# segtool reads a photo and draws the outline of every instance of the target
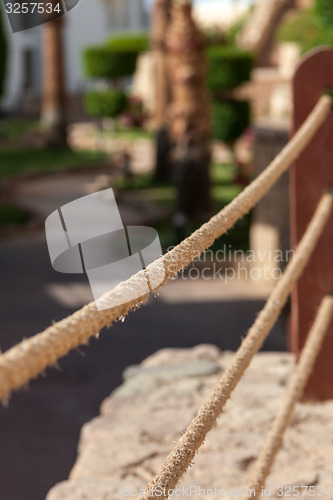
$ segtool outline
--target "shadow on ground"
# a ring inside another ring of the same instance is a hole
[[[1,444],[0,451],[0,498],[6,500],[44,500],[47,491],[57,482],[66,479],[75,460],[79,433],[83,424],[98,414],[100,402],[120,383],[123,369],[130,364],[138,363],[147,356],[164,347],[189,347],[201,343],[213,343],[225,350],[235,350],[263,305],[263,301],[253,300],[174,304],[166,304],[157,298],[151,300],[147,306],[129,316],[125,323],[120,323],[102,334],[99,341],[93,339],[90,345],[72,353],[61,361],[59,369],[49,369],[45,377],[31,383],[29,391],[16,392],[10,401],[9,407],[0,409]],[[0,286],[1,320],[0,345],[3,352],[21,340],[42,330],[51,324],[51,320],[58,320],[74,312],[59,305],[45,293],[46,284],[72,282],[73,276],[59,275],[52,270],[45,243],[41,238],[28,241],[4,243],[0,246],[0,267],[2,279]],[[285,350],[285,323],[280,320],[265,345],[265,350]]]

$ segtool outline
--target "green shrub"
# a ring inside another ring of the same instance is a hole
[[[250,104],[246,101],[227,100],[222,102],[213,101],[213,137],[218,140],[231,144],[236,141],[250,124]]]
[[[2,11],[2,7],[0,7],[0,98],[3,96],[4,90],[6,72],[7,52],[7,42],[4,29],[3,16]]]
[[[278,40],[282,42],[291,42],[296,43],[300,46],[302,50],[306,50],[308,47],[315,46],[318,37],[320,33],[318,27],[314,13],[312,9],[300,11],[297,16],[286,20],[281,26],[278,31]]]
[[[332,0],[315,0],[315,11],[319,25],[323,27],[326,27],[332,30],[333,24],[333,4]]]
[[[208,87],[214,91],[222,89],[232,89],[249,80],[251,76],[251,72],[254,60],[252,54],[245,51],[241,51],[236,48],[228,46],[224,47],[215,46],[207,49],[208,69]]]
[[[86,76],[92,78],[119,78],[133,75],[135,72],[138,54],[138,51],[116,51],[108,47],[90,47],[84,50],[84,68]]]
[[[97,116],[104,117],[115,118],[121,114],[125,110],[127,106],[127,99],[126,95],[123,91],[116,89],[112,89],[105,91],[92,91],[88,92],[85,96],[85,106],[87,113]]]
[[[86,76],[92,78],[118,78],[132,76],[135,72],[137,60],[139,54],[149,49],[149,39],[147,34],[135,34],[133,35],[120,35],[110,38],[104,46],[90,47],[86,48],[84,52],[84,68]]]
[[[144,52],[149,50],[150,43],[148,33],[133,33],[131,34],[121,34],[112,37],[106,42],[105,46],[111,49],[119,51],[127,51],[139,53]]]

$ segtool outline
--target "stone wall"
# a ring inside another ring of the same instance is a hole
[[[148,358],[139,366],[128,368],[124,374],[124,383],[102,404],[101,415],[83,427],[80,440],[78,457],[68,480],[55,486],[48,494],[47,500],[115,500],[138,497],[135,490],[144,488],[156,472],[177,439],[194,416],[201,403],[207,396],[233,357],[232,353],[219,351],[215,346],[203,345],[190,349],[165,349]],[[260,353],[254,360],[245,377],[234,393],[217,425],[209,434],[192,467],[179,486],[224,489],[246,487],[246,481],[279,406],[293,366],[293,356],[286,353]],[[322,404],[299,404],[267,485],[271,490],[271,498],[279,498],[276,491],[279,486],[312,485],[332,488],[333,466],[333,401]],[[191,496],[196,500],[201,496],[198,491]]]

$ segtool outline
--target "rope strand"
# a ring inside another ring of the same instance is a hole
[[[54,364],[71,350],[87,342],[90,337],[98,335],[102,328],[127,315],[130,310],[140,307],[147,300],[149,293],[135,300],[129,300],[128,290],[142,289],[140,285],[145,277],[143,270],[116,287],[99,300],[107,309],[101,311],[97,310],[95,303],[91,303],[65,319],[49,327],[43,332],[23,341],[19,344],[0,356],[0,398],[8,398],[12,391],[26,384],[41,373],[49,366]],[[288,144],[263,173],[258,176],[247,188],[219,213],[166,255],[154,262],[147,269],[149,273],[161,273],[161,266],[165,267],[165,276],[162,287],[179,272],[213,244],[215,240],[232,227],[238,219],[245,215],[269,190],[290,165],[305,148],[331,111],[331,98],[325,95],[320,98],[317,104],[305,122]]]
[[[283,443],[283,436],[291,420],[296,404],[300,399],[304,391],[305,386],[310,376],[316,359],[322,346],[327,330],[331,322],[333,315],[333,296],[327,296],[323,299],[305,345],[303,349],[298,363],[291,378],[281,407],[274,421],[266,442],[260,454],[248,483],[247,491],[252,494],[243,498],[249,498],[261,496],[261,490],[272,468],[276,456]],[[251,493],[255,491],[255,496]]]
[[[225,405],[253,358],[260,348],[279,315],[294,285],[302,273],[309,260],[319,238],[332,212],[333,206],[333,194],[325,194],[322,198],[310,223],[297,249],[294,260],[290,261],[282,277],[272,292],[266,304],[245,338],[230,365],[224,373],[208,399],[201,407],[198,413],[167,458],[156,476],[149,484],[146,489],[146,495],[140,499],[168,498],[168,491],[173,490],[192,462],[200,447],[203,443],[207,434],[215,424]]]

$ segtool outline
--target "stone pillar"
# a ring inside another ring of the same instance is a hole
[[[286,253],[290,248],[289,225],[289,172],[286,172],[277,182],[267,195],[262,198],[254,210],[250,234],[250,246],[256,255],[256,262],[252,265],[262,269],[261,276],[266,285],[274,286],[279,274],[276,267],[283,271],[286,265]],[[259,123],[255,129],[255,155],[254,160],[256,168],[256,175],[260,174],[278,154],[289,141],[289,130],[288,123],[265,120]],[[268,279],[264,279],[265,273]]]

